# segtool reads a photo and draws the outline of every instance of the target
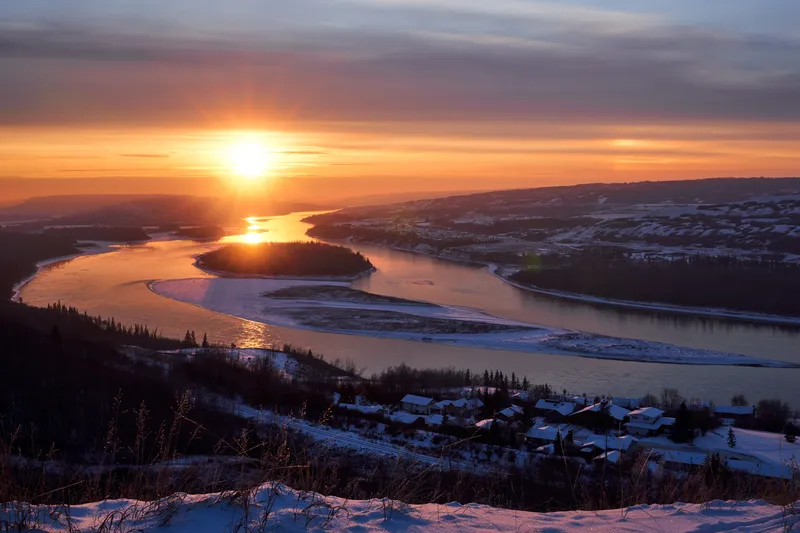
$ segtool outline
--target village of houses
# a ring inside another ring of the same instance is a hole
[[[378,417],[405,428],[402,435],[392,441],[420,452],[436,453],[440,433],[445,427],[462,429],[462,434],[474,435],[476,442],[493,442],[488,437],[498,435],[502,437],[500,446],[477,444],[495,452],[487,451],[485,458],[465,453],[459,456],[459,460],[470,459],[474,465],[490,463],[495,469],[502,465],[503,449],[516,466],[523,466],[543,457],[564,455],[588,464],[619,467],[643,455],[651,472],[678,474],[702,467],[710,454],[716,454],[734,471],[775,478],[799,479],[800,444],[787,441],[782,434],[739,428],[757,415],[753,406],[717,406],[697,402],[689,404],[687,409],[703,411],[717,426],[684,442],[676,442],[670,437],[676,419],[657,407],[642,405],[642,400],[629,398],[590,399],[582,396],[554,395],[550,398],[530,399],[524,394],[515,396],[505,408],[490,412],[479,397],[479,390],[466,388],[459,399],[439,399],[407,393],[396,406],[368,405],[360,396],[355,403],[338,403],[338,409]]]

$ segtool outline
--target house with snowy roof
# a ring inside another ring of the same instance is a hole
[[[525,434],[525,440],[535,445],[540,445],[554,443],[558,438],[561,433],[560,428],[553,426],[544,426],[542,427],[529,429]],[[565,435],[561,435],[562,440]]]
[[[584,408],[569,415],[568,418],[569,422],[589,428],[604,429],[612,428],[621,424],[625,419],[629,415],[630,411],[622,407],[616,405],[606,400],[600,402]]]
[[[405,411],[411,413],[427,415],[431,413],[431,409],[435,402],[432,398],[424,397],[411,394],[406,394],[401,401],[401,408]]]
[[[524,415],[524,410],[521,406],[513,405],[503,409],[497,413],[497,418],[507,422],[519,419]]]
[[[642,436],[654,436],[664,432],[668,428],[674,424],[675,419],[670,417],[664,417],[664,411],[654,407],[644,407],[628,413],[628,422],[624,424],[626,429],[631,435]]]
[[[430,409],[432,413],[443,415],[446,414],[452,416],[466,417],[470,416],[477,410],[485,405],[478,397],[472,398],[462,398],[455,400],[442,400],[433,404]]]
[[[747,406],[714,406],[714,416],[727,423],[731,423],[737,420],[747,420],[755,418],[755,407]]]
[[[576,403],[570,402],[541,399],[537,401],[535,408],[537,413],[543,416],[548,420],[552,422],[562,421],[576,409]]]
[[[606,451],[617,450],[627,453],[637,446],[638,440],[630,435],[599,435],[595,434],[588,437],[582,447],[592,447],[599,450]]]

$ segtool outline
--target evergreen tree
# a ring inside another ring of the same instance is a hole
[[[202,342],[202,348],[209,348],[209,346],[210,346],[207,338],[207,334],[204,333],[203,339]]]
[[[517,380],[516,375],[513,371],[511,375],[511,380],[510,387],[515,390],[519,388]]]
[[[467,386],[471,385],[472,379],[471,373],[469,369],[466,369],[464,379],[464,385],[468,385]]]
[[[684,401],[680,405],[672,430],[672,440],[675,442],[681,443],[690,441],[694,437],[692,427],[691,416]]]
[[[522,382],[522,390],[526,391],[530,388],[530,384],[528,380],[527,376],[524,376]]]
[[[191,332],[191,342],[193,347],[197,347],[197,343],[196,339],[195,332],[193,329]]]
[[[732,427],[729,427],[727,439],[727,441],[729,448],[734,448],[736,445],[736,437]]]

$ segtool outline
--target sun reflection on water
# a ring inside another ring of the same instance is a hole
[[[315,241],[304,233],[312,225],[303,223],[298,223],[300,219],[312,213],[295,213],[291,215],[280,217],[249,217],[244,219],[247,225],[247,233],[226,236],[220,241],[224,243],[233,243],[256,244],[272,242]]]

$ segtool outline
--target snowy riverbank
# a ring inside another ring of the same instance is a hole
[[[341,282],[255,278],[199,278],[153,282],[149,286],[156,294],[233,316],[276,326],[325,332],[437,343],[469,347],[644,362],[703,365],[723,365],[798,368],[796,364],[741,355],[640,340],[619,338],[552,328],[500,318],[475,310],[462,307],[406,303],[373,304],[313,299],[285,298],[267,298],[263,294],[290,287],[331,285],[347,287],[348,283]],[[426,321],[439,326],[441,331],[417,325]],[[489,332],[471,333],[482,329]]]
[[[24,503],[0,504],[0,523],[10,524],[12,529],[32,529],[45,532],[68,531],[83,532],[111,529],[115,531],[156,531],[171,533],[236,531],[281,531],[289,533],[322,530],[336,532],[418,532],[429,531],[462,533],[492,531],[592,532],[597,533],[626,532],[714,533],[726,531],[755,531],[770,533],[789,531],[800,521],[800,512],[797,505],[782,507],[759,501],[737,502],[715,501],[703,504],[641,505],[616,510],[537,513],[497,508],[478,504],[463,505],[456,503],[410,505],[394,500],[352,500],[292,489],[280,483],[268,483],[252,490],[245,504],[231,494],[217,493],[198,495],[176,494],[158,501],[109,500],[68,507],[30,506]]]

